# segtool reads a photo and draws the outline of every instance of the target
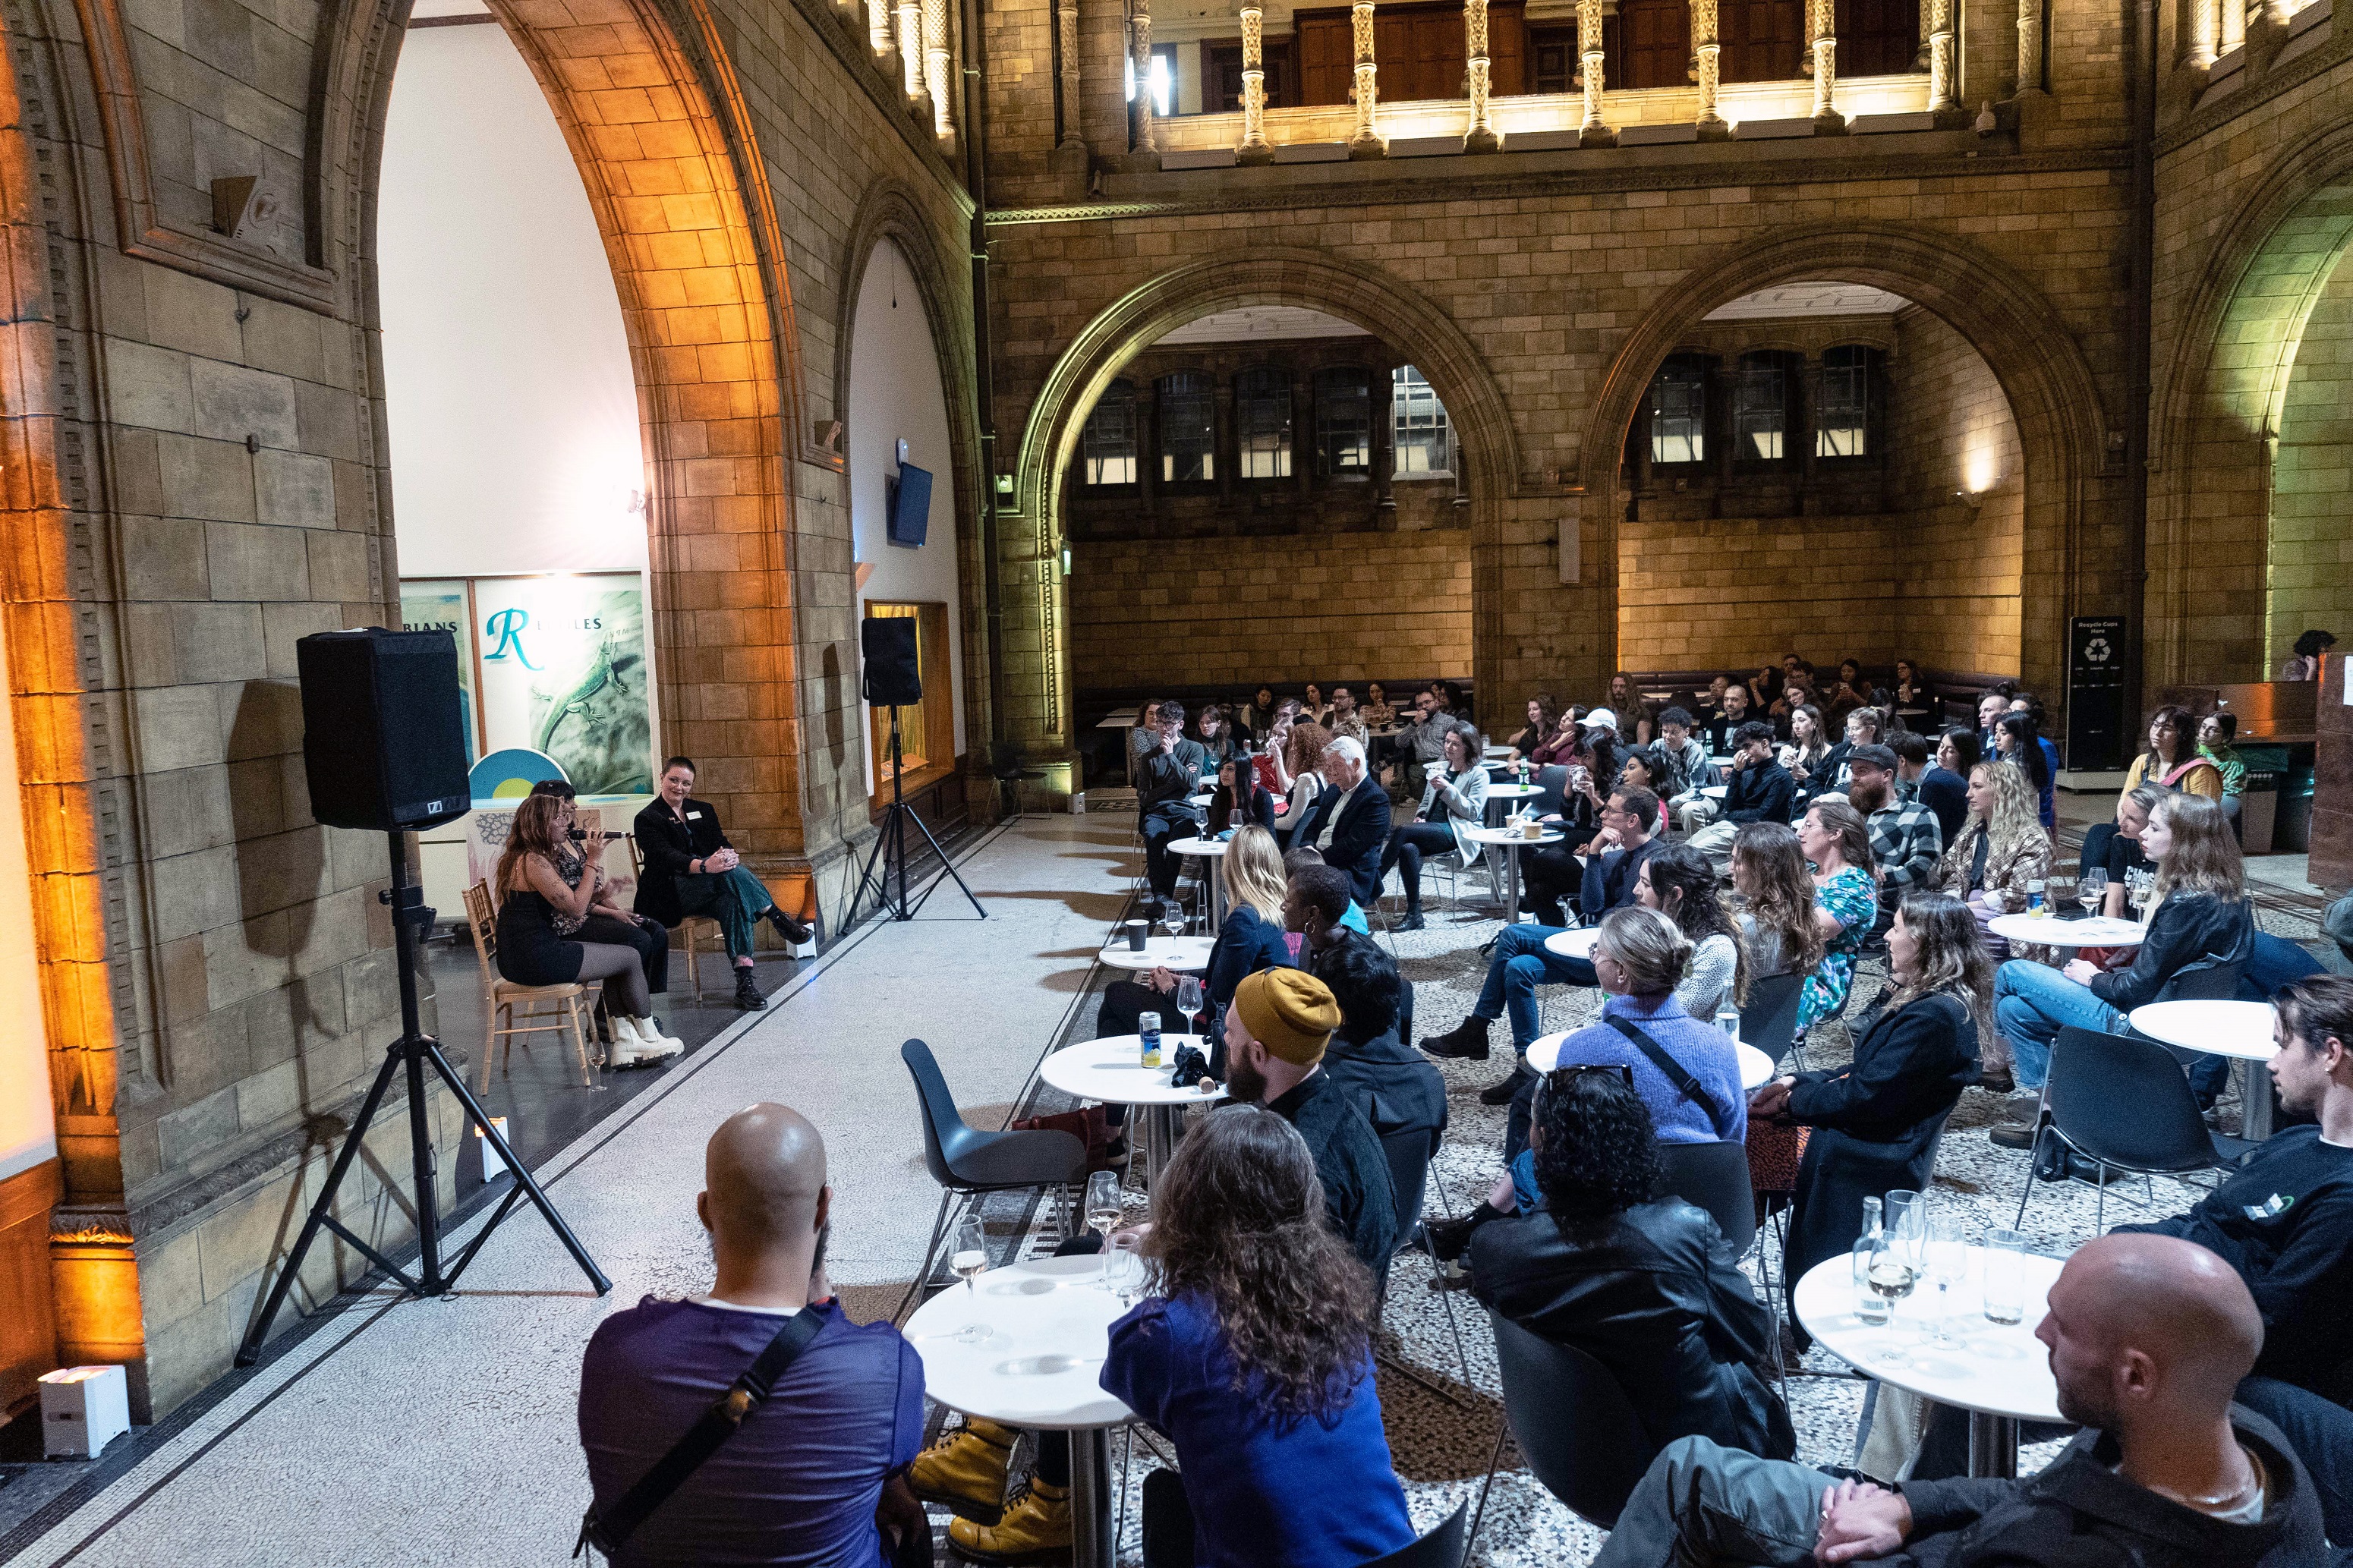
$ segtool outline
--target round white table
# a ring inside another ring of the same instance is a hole
[[[1187,1046],[1209,1054],[1201,1036],[1178,1032],[1187,1020],[1174,1009],[1173,996],[1163,1016],[1162,1067],[1140,1066],[1141,1038],[1135,1035],[1114,1036],[1075,1044],[1048,1056],[1038,1069],[1043,1082],[1079,1100],[1128,1105],[1140,1110],[1147,1186],[1154,1184],[1174,1147],[1182,1108],[1213,1103],[1223,1098],[1223,1090],[1173,1087],[1169,1068],[1178,1049]]]
[[[1854,1313],[1856,1289],[1850,1255],[1842,1253],[1810,1268],[1798,1282],[1791,1301],[1798,1321],[1826,1350],[1873,1378],[1969,1413],[1969,1473],[1972,1477],[2015,1478],[2019,1421],[2061,1422],[2047,1352],[2034,1335],[2063,1263],[2038,1254],[2008,1254],[2002,1266],[2023,1269],[2025,1313],[2018,1325],[1996,1325],[1983,1317],[1983,1283],[1989,1250],[1972,1244],[1967,1271],[1949,1294],[1959,1343],[1945,1347],[1925,1341],[1937,1306],[1934,1283],[1924,1280],[1901,1302],[1886,1326],[1864,1325]],[[1886,1363],[1889,1351],[1899,1350],[1908,1363],[1896,1367]]]
[[[1228,851],[1228,842],[1202,837],[1189,837],[1171,840],[1166,847],[1169,852],[1182,856],[1220,862]],[[1209,909],[1208,929],[1212,935],[1222,929],[1225,900],[1222,875],[1219,866],[1212,864],[1202,867],[1202,880],[1208,891]]]
[[[2254,1142],[2269,1138],[2274,1130],[2275,1092],[2269,1072],[2257,1065],[2267,1063],[2279,1052],[2274,1037],[2275,1007],[2270,1003],[2224,1000],[2187,1000],[2153,1003],[2133,1009],[2127,1016],[2132,1028],[2167,1045],[2242,1061],[2242,1135]]]
[[[988,1271],[933,1296],[913,1312],[903,1331],[923,1361],[926,1395],[969,1416],[1012,1426],[1071,1433],[1072,1568],[1106,1568],[1113,1563],[1107,1429],[1133,1420],[1133,1411],[1100,1386],[1111,1325],[1128,1310],[1114,1289],[1100,1281],[1101,1257],[1046,1258]],[[987,1331],[986,1338],[970,1343],[955,1336],[976,1323]]]
[[[2138,946],[2145,938],[2146,928],[2137,921],[2103,916],[2071,919],[2019,912],[1998,916],[1989,922],[1989,931],[2011,942],[2072,948]]]
[[[1519,856],[1522,847],[1539,847],[1562,841],[1563,834],[1548,828],[1539,837],[1530,838],[1514,827],[1490,827],[1466,828],[1463,837],[1484,847],[1504,848],[1505,862],[1505,878],[1503,890],[1504,921],[1508,923],[1517,918],[1520,898]]]
[[[1744,1042],[1735,1042],[1742,1089],[1753,1091],[1772,1079],[1774,1063],[1762,1050]],[[1525,1054],[1528,1067],[1538,1073],[1550,1072],[1559,1065],[1559,1050],[1568,1033],[1562,1032],[1542,1037],[1529,1045]]]
[[[1599,935],[1599,927],[1585,927],[1563,931],[1546,938],[1544,944],[1546,951],[1559,956],[1589,960]]]
[[[1500,826],[1514,805],[1533,798],[1544,793],[1541,787],[1534,784],[1521,784],[1492,783],[1486,794],[1487,826]]]
[[[1117,939],[1100,952],[1100,961],[1109,967],[1138,973],[1164,967],[1175,973],[1192,973],[1206,969],[1214,940],[1206,936],[1170,937],[1159,935],[1147,937],[1145,948],[1141,952],[1130,949],[1124,939]]]

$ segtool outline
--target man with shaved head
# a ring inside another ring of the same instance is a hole
[[[2179,1237],[2116,1235],[2090,1241],[2070,1259],[2052,1287],[2037,1336],[2046,1347],[2063,1415],[2084,1428],[2044,1472],[2027,1479],[1914,1480],[1891,1489],[1686,1437],[1665,1447],[1631,1496],[1594,1568],[1759,1564],[1785,1568],[1890,1560],[1935,1568],[2284,1568],[2320,1562],[2325,1543],[2311,1478],[2276,1427],[2231,1401],[2263,1345],[2263,1320],[2243,1281],[2219,1256]]]
[[[775,1383],[771,1395],[621,1543],[616,1564],[700,1563],[821,1564],[880,1568],[901,1531],[928,1529],[902,1477],[921,1447],[924,1407],[920,1358],[891,1323],[850,1324],[826,1280],[824,1257],[832,1201],[823,1142],[813,1124],[787,1107],[762,1102],[732,1115],[710,1139],[696,1213],[709,1237],[716,1275],[710,1291],[678,1301],[646,1296],[636,1308],[615,1312],[595,1331],[583,1361],[578,1423],[600,1518],[649,1470],[801,1312],[817,1313],[818,1330]]]

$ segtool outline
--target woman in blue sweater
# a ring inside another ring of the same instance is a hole
[[[1181,1471],[1158,1469],[1145,1477],[1141,1517],[1146,1568],[1356,1568],[1416,1540],[1385,1435],[1373,1371],[1372,1331],[1377,1317],[1372,1278],[1325,1221],[1323,1194],[1307,1145],[1284,1119],[1250,1105],[1215,1110],[1181,1143],[1156,1187],[1142,1252],[1151,1269],[1152,1294],[1113,1327],[1101,1384],[1173,1442]]]

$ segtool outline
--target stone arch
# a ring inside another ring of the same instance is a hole
[[[1934,313],[1962,336],[1984,360],[2010,405],[2023,449],[2027,560],[2021,595],[2023,675],[2041,690],[2060,689],[2066,616],[2088,608],[2083,562],[2094,478],[2105,472],[2110,420],[2097,383],[2076,341],[2034,284],[2010,266],[1956,238],[1886,225],[1829,224],[1786,230],[1764,239],[1738,241],[1679,279],[1621,343],[1595,400],[1580,451],[1580,476],[1588,519],[1599,522],[1601,557],[1616,562],[1620,454],[1653,370],[1694,322],[1723,302],[1775,284],[1810,279],[1866,283],[1897,294]],[[1609,614],[1615,626],[1616,593],[1612,569]]]
[[[2265,607],[2276,446],[2297,353],[2316,306],[2353,239],[2353,121],[2316,134],[2278,159],[2227,217],[2183,313],[2154,416],[2147,616],[2153,632],[2147,660],[2151,680],[2176,683],[2263,679],[2265,626]]]
[[[1474,562],[1493,555],[1507,500],[1524,490],[1518,437],[1501,391],[1474,342],[1441,308],[1379,268],[1302,248],[1270,247],[1239,258],[1220,258],[1165,271],[1121,299],[1082,328],[1044,380],[1024,430],[1016,472],[1017,501],[1033,533],[1019,553],[1039,563],[1040,611],[1037,731],[1067,745],[1072,740],[1067,653],[1057,627],[1067,608],[1052,567],[1060,547],[1060,482],[1078,445],[1084,416],[1126,361],[1165,333],[1201,316],[1249,305],[1287,305],[1317,310],[1375,329],[1426,376],[1445,405],[1464,455]],[[1492,591],[1493,572],[1473,565],[1473,598]],[[1489,655],[1486,638],[1474,638],[1474,679]],[[1008,697],[1008,709],[1027,707],[1024,694]]]

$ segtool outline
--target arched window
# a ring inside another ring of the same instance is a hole
[[[1289,372],[1280,366],[1262,365],[1247,368],[1235,378],[1235,413],[1239,477],[1249,480],[1289,478],[1293,471],[1292,400]]]
[[[1651,460],[1655,465],[1700,463],[1705,459],[1705,365],[1697,354],[1673,354],[1665,361],[1654,377],[1650,391]]]
[[[1394,472],[1398,475],[1441,474],[1451,471],[1447,413],[1430,385],[1415,366],[1404,365],[1393,371],[1392,421],[1396,457]]]
[[[1778,463],[1797,456],[1789,440],[1791,396],[1796,385],[1792,355],[1777,351],[1755,351],[1742,354],[1733,386],[1733,437],[1736,464]]]
[[[1156,384],[1161,480],[1166,483],[1206,482],[1216,479],[1215,389],[1211,376],[1201,372],[1179,372],[1161,378]]]
[[[1320,370],[1315,378],[1315,430],[1321,456],[1321,472],[1325,476],[1343,475],[1369,476],[1372,465],[1372,432],[1369,372],[1361,367],[1343,366]]]
[[[1822,355],[1816,407],[1815,454],[1818,458],[1861,458],[1871,454],[1870,425],[1873,410],[1875,373],[1880,357],[1879,351],[1862,345],[1842,345],[1827,350]]]
[[[1082,439],[1082,481],[1090,488],[1133,485],[1138,480],[1138,452],[1134,384],[1124,378],[1113,381],[1098,400],[1083,426]]]

